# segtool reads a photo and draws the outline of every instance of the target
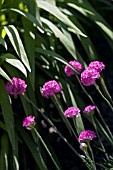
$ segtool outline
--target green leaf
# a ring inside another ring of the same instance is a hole
[[[53,24],[53,23],[46,19],[41,17],[41,21],[47,25],[53,32],[57,38],[59,38],[62,43],[74,58],[76,58],[76,53],[75,48],[73,42],[64,35],[63,32],[59,31],[61,30],[57,28],[58,27]]]
[[[76,120],[76,126],[78,135],[80,135],[81,132],[85,129],[82,119],[81,115],[77,117]]]
[[[9,146],[8,137],[6,133],[4,133],[1,138],[1,144],[0,157],[0,169],[3,170],[8,170],[8,148]]]
[[[11,142],[13,149],[15,149],[15,133],[14,118],[12,109],[8,95],[6,91],[5,85],[3,81],[3,80],[0,79],[1,88],[0,89],[0,101],[3,117],[4,119],[7,132],[8,132],[9,138]]]
[[[26,18],[33,23],[36,24],[37,27],[40,32],[44,33],[44,31],[42,25],[39,23],[41,23],[39,19],[39,22],[34,16],[27,12],[19,10],[14,8],[9,8],[11,9],[2,9],[1,12],[8,12],[13,11],[21,15]]]
[[[14,25],[9,25],[11,26],[4,27],[9,38],[17,54],[21,59],[22,61],[25,65],[29,71],[30,73],[31,71],[30,65],[25,51],[25,50],[21,40],[18,32],[16,28],[17,27],[12,26]]]
[[[113,145],[113,144],[112,140],[109,136],[105,129],[104,127],[103,129],[103,127],[97,118],[95,116],[95,121],[99,131],[103,134],[105,135],[103,135],[106,140],[111,144],[112,147]]]
[[[113,39],[113,32],[109,25],[107,23],[102,16],[102,15],[99,14],[91,5],[87,0],[84,0],[84,3],[80,3],[74,2],[74,4],[72,3],[68,3],[68,5],[75,9],[87,17],[93,21],[111,38],[112,41]]]
[[[15,170],[19,170],[19,163],[16,156],[14,154],[13,156],[14,161],[13,165]]]
[[[78,136],[81,132],[82,131],[85,129],[84,126],[81,115],[76,118],[74,118],[74,121],[77,123],[75,125],[77,130]],[[74,95],[69,85],[68,84],[68,89],[70,97],[72,102],[72,106],[76,107],[77,108],[78,108]],[[76,91],[75,89],[74,91]],[[77,97],[77,94],[76,95]]]
[[[1,75],[10,82],[11,82],[11,81],[10,77],[6,74],[2,68],[0,66],[0,75]]]
[[[76,72],[74,73],[78,73],[77,69],[76,71],[75,69],[76,68],[74,68],[62,57],[58,54],[53,51],[43,49],[39,48],[35,48],[37,49],[35,51],[39,53],[47,55],[49,58],[51,56],[55,59],[61,62],[66,65],[68,65]]]
[[[0,44],[2,44],[5,48],[7,51],[7,45],[4,39],[0,36]]]
[[[25,31],[24,34],[24,39],[26,52],[30,63],[31,69],[32,70],[30,74],[29,74],[32,86],[34,89],[35,77],[35,39],[36,41],[35,34],[36,30],[34,28],[31,22],[27,20],[24,18],[22,19],[23,23],[23,26]]]
[[[37,0],[39,1],[36,1],[38,7],[39,7],[47,11],[52,14],[57,18],[68,26],[74,29],[75,32],[73,33],[75,33],[82,36],[86,37],[86,35],[81,32],[69,19],[66,15],[61,12],[56,6],[52,5],[49,3],[45,1]]]
[[[64,116],[64,112],[62,106],[62,105],[59,99],[54,95],[54,97],[51,97],[52,100],[58,110],[61,117],[65,125],[69,131],[72,136],[72,130],[73,130],[70,123],[66,117]]]
[[[0,57],[1,58],[5,60],[5,61],[18,69],[27,77],[27,73],[25,68],[23,64],[17,59],[16,58],[14,55],[10,54],[5,54],[1,56]]]
[[[33,142],[29,136],[23,129],[22,127],[18,126],[17,129],[19,133],[28,147],[28,148],[30,151],[33,157],[40,169],[41,170],[47,170],[47,168],[42,157],[39,149]]]

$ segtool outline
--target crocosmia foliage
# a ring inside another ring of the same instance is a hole
[[[112,20],[113,12],[113,1],[111,0],[29,0],[1,0],[0,3],[0,147],[0,170],[61,170],[65,169],[96,170],[112,170],[113,168],[113,102],[113,36],[113,24]]]

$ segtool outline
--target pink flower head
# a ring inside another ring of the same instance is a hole
[[[17,96],[15,95],[18,95],[24,93],[26,90],[27,84],[26,86],[25,81],[19,78],[14,78],[16,77],[12,78],[12,84],[11,82],[7,82],[6,85],[6,89],[9,94]]]
[[[89,64],[89,68],[92,68],[98,71],[99,72],[101,72],[104,68],[105,70],[105,64],[104,66],[103,62],[97,61],[93,61],[95,62],[92,62]]]
[[[22,126],[26,127],[29,131],[30,130],[35,126],[35,120],[34,122],[35,117],[33,116],[29,116],[25,118],[22,124]]]
[[[82,112],[87,113],[94,111],[95,107],[94,105],[88,105],[90,106],[85,107],[84,111]]]
[[[89,67],[81,73],[81,82],[86,86],[91,86],[91,85],[95,84],[96,78],[100,78],[100,73],[96,70],[92,68],[89,68]]]
[[[96,136],[95,132],[90,130],[85,130],[81,132],[78,139],[79,142],[83,142],[93,140],[93,138],[97,137]]]
[[[69,64],[73,66],[75,69],[81,73],[83,69],[82,63],[81,65],[78,61],[73,60],[75,61],[70,61]],[[70,77],[73,75],[74,75],[75,71],[71,68],[69,68],[71,67],[67,65],[67,67],[66,65],[64,70],[67,76]]]
[[[64,113],[65,116],[68,117],[75,117],[76,115],[76,117],[80,116],[80,110],[77,108],[73,107],[69,107]]]
[[[47,98],[50,96],[52,96],[56,93],[57,93],[61,92],[62,88],[61,87],[55,80],[53,80],[46,82],[43,86],[42,91],[42,95]]]

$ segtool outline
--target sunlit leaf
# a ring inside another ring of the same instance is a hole
[[[18,32],[16,28],[17,27],[12,26],[14,25],[9,25],[11,26],[4,27],[11,42],[17,54],[21,59],[22,61],[30,72],[31,72],[30,64],[29,63],[25,50],[22,42]]]
[[[37,2],[36,0],[36,2],[38,6],[39,7],[47,11],[52,14],[64,23],[75,30],[75,33],[83,36],[86,37],[86,35],[81,32],[69,19],[66,15],[61,12],[56,6],[52,5],[49,3],[45,1],[38,0]]]

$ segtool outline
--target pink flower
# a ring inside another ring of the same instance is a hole
[[[96,79],[99,78],[100,78],[100,73],[96,70],[92,68],[88,68],[82,72],[81,75],[81,82],[86,86],[90,86],[94,84],[95,84]]]
[[[93,138],[96,138],[96,135],[94,131],[89,130],[85,130],[81,132],[79,136],[78,141],[81,142],[93,140]]]
[[[104,68],[105,70],[105,64],[104,66],[103,62],[97,61],[93,61],[95,62],[92,62],[89,64],[89,68],[92,68],[98,71],[99,72],[101,72]]]
[[[25,118],[22,124],[22,126],[26,127],[29,131],[30,130],[35,126],[35,120],[34,122],[35,117],[33,116],[29,116]]]
[[[55,80],[53,80],[46,82],[43,86],[42,91],[42,95],[47,98],[50,96],[52,96],[56,93],[57,93],[61,92],[62,88],[61,87]]]
[[[77,108],[73,107],[69,107],[64,113],[65,116],[68,117],[75,117],[76,115],[76,117],[80,116],[80,110]]]
[[[93,105],[90,105],[86,107],[85,108],[83,112],[86,113],[94,111],[95,108],[97,108]]]
[[[24,93],[26,90],[27,84],[26,86],[25,81],[19,78],[14,78],[16,77],[12,78],[12,84],[11,82],[7,82],[6,85],[6,89],[9,94],[17,96],[15,95],[18,95]]]
[[[69,64],[73,66],[75,69],[81,73],[83,69],[82,63],[81,65],[78,61],[73,60],[75,61],[70,61]],[[66,65],[64,70],[67,76],[70,77],[75,74],[75,71],[71,68],[69,68],[71,67],[67,65],[67,67]]]

